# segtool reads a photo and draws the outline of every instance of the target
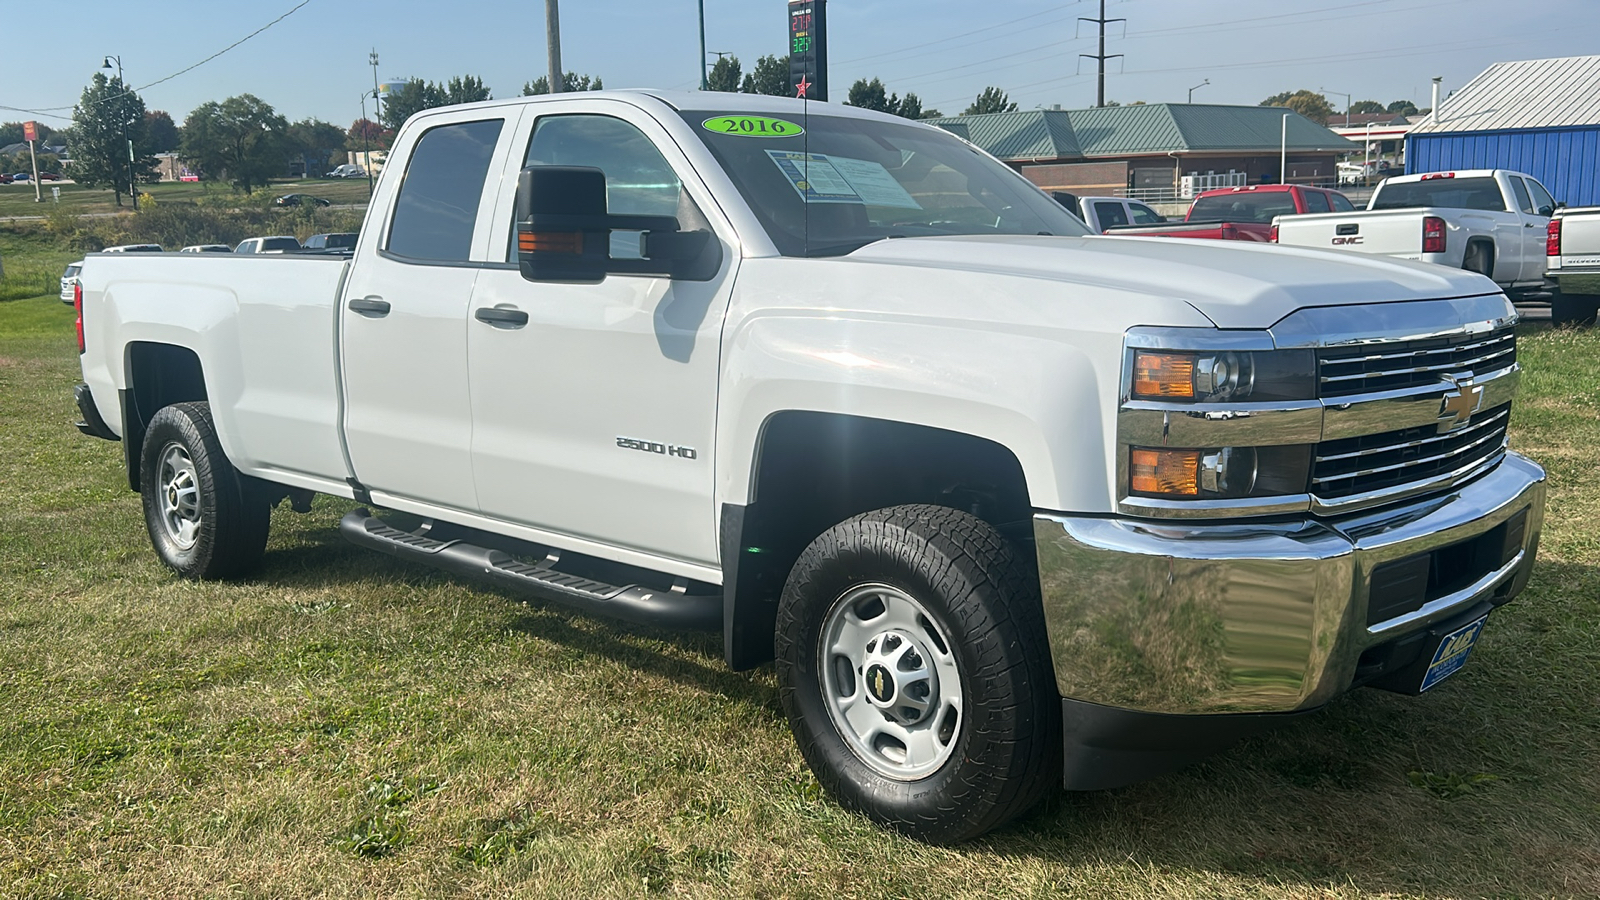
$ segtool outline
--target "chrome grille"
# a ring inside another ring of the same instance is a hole
[[[1440,383],[1441,374],[1483,374],[1503,369],[1516,361],[1516,342],[1514,328],[1505,328],[1486,335],[1465,335],[1362,347],[1327,348],[1318,352],[1319,396],[1325,398],[1366,394]]]
[[[1465,473],[1505,453],[1510,403],[1476,413],[1465,427],[1441,434],[1433,424],[1394,431],[1318,443],[1312,467],[1311,493],[1325,501]]]

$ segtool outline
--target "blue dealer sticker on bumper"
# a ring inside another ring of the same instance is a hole
[[[1444,636],[1425,674],[1420,690],[1425,691],[1456,672],[1464,665],[1486,622],[1486,616]]]

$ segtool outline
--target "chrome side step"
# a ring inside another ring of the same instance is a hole
[[[354,544],[424,564],[591,613],[646,625],[678,630],[720,631],[723,620],[723,594],[719,588],[713,593],[688,593],[688,582],[680,579],[669,590],[637,585],[615,585],[555,570],[560,553],[552,551],[543,562],[528,564],[500,550],[483,547],[461,540],[440,540],[428,536],[429,528],[414,533],[395,528],[361,508],[347,514],[340,522],[339,533]]]

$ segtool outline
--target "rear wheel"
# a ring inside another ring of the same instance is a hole
[[[146,523],[153,546],[163,563],[184,577],[207,580],[243,576],[260,561],[266,543],[270,510],[266,498],[239,475],[225,456],[213,426],[207,402],[174,404],[158,411],[147,426],[141,457],[141,490]]]
[[[1463,264],[1464,269],[1492,278],[1494,257],[1493,249],[1491,245],[1481,242],[1473,242],[1468,245],[1465,252]]]
[[[1600,296],[1577,294],[1570,294],[1557,290],[1551,300],[1552,322],[1555,325],[1591,326],[1596,324],[1597,314],[1600,310]]]
[[[988,523],[955,509],[902,505],[850,518],[817,538],[795,564],[780,601],[775,651],[781,699],[800,749],[821,783],[844,805],[922,840],[959,842],[997,827],[1030,808],[1060,775],[1060,713],[1035,579],[1004,538]]]

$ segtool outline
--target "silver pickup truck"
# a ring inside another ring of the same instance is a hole
[[[1600,305],[1600,241],[1600,206],[1558,210],[1547,226],[1546,247],[1548,276],[1559,284],[1560,289],[1552,304],[1552,318],[1555,324],[1595,324]]]

